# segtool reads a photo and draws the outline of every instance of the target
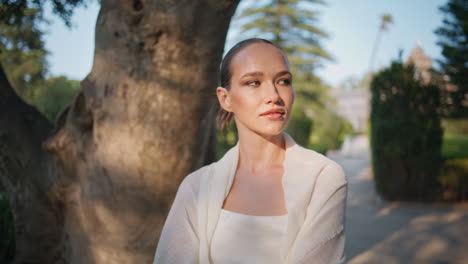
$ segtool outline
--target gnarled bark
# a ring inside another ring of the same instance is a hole
[[[25,216],[24,228],[17,231],[27,237],[25,247],[18,247],[19,256],[28,250],[38,248],[39,243],[45,243],[36,261],[34,254],[27,254],[27,263],[151,263],[162,226],[180,181],[191,171],[212,160],[214,123],[214,98],[218,68],[229,23],[238,1],[216,0],[183,1],[157,0],[149,1],[103,0],[96,27],[96,42],[93,68],[82,84],[79,92],[70,105],[59,117],[53,134],[49,137],[52,127],[35,110],[21,102],[14,94],[3,97],[11,91],[0,82],[0,135],[2,139],[0,177],[11,198],[16,221]],[[18,146],[21,152],[14,152]]]

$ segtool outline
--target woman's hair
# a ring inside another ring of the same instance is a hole
[[[233,46],[226,54],[223,59],[220,66],[220,86],[226,88],[228,91],[230,88],[230,84],[232,75],[231,64],[232,60],[238,52],[239,53],[242,49],[248,46],[255,43],[265,43],[273,46],[279,49],[275,44],[267,40],[259,38],[251,38],[242,41]],[[228,112],[221,107],[217,115],[216,122],[219,129],[223,131],[226,125],[232,120],[233,114],[232,112]]]

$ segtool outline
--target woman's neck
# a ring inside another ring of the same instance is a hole
[[[246,170],[251,174],[257,174],[258,171],[262,171],[267,168],[271,168],[273,166],[282,166],[285,156],[285,139],[282,133],[278,135],[270,137],[265,137],[250,131],[246,133],[239,132],[239,158],[238,169]]]

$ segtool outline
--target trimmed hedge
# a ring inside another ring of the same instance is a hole
[[[435,200],[439,194],[440,188],[438,177],[443,161],[441,157],[442,131],[439,112],[440,108],[440,89],[434,84],[424,84],[423,80],[418,80],[418,72],[411,66],[406,66],[399,62],[394,62],[391,66],[378,73],[373,79],[371,85],[372,100],[371,105],[371,143],[372,161],[377,192],[384,198],[388,200]]]

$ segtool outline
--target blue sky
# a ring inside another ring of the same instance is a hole
[[[330,37],[322,41],[323,46],[334,58],[334,62],[326,62],[323,68],[317,71],[318,75],[331,85],[337,85],[348,77],[360,77],[368,70],[372,47],[377,34],[380,18],[383,13],[391,13],[395,22],[382,37],[373,68],[379,68],[388,65],[392,59],[397,58],[399,50],[403,50],[404,58],[418,42],[428,55],[434,58],[440,58],[440,48],[436,45],[437,37],[433,32],[441,23],[443,17],[437,7],[445,4],[447,0],[327,0],[328,5],[316,7],[322,12],[319,23],[320,27],[329,33]],[[46,15],[51,22],[46,28],[47,35],[45,37],[46,47],[50,53],[48,58],[50,75],[64,75],[70,78],[80,80],[84,79],[91,69],[94,50],[94,29],[99,7],[97,3],[93,2],[86,8],[77,8],[72,20],[73,24],[72,29],[66,28],[61,20],[47,12]],[[232,28],[229,33],[226,48],[234,44],[232,40],[238,38],[236,29]],[[243,0],[241,4],[247,4],[250,0]]]

